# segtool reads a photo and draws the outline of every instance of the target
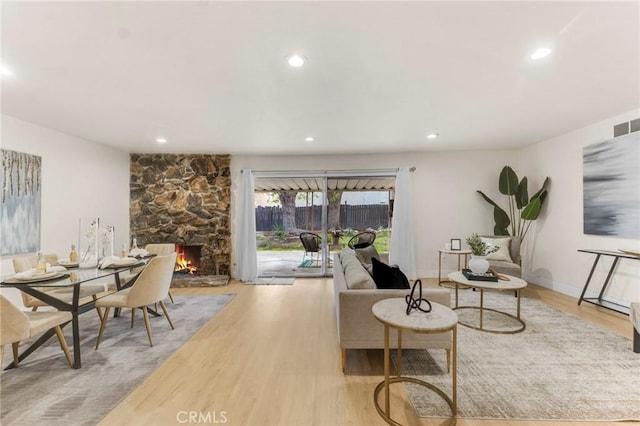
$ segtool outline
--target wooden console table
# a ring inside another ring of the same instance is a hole
[[[623,305],[608,301],[603,299],[604,292],[609,284],[614,271],[618,263],[621,258],[636,260],[640,260],[640,257],[633,255],[620,252],[597,250],[593,250],[579,249],[578,252],[588,253],[596,255],[594,262],[581,294],[578,304],[579,306],[583,300],[590,303],[618,312],[629,315],[629,308]],[[596,267],[601,256],[608,256],[615,257],[597,298],[595,297],[590,298],[584,297],[591,280]]]

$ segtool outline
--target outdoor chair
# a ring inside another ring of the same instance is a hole
[[[320,258],[320,253],[322,245],[322,239],[320,235],[314,233],[306,232],[302,232],[299,236],[304,248],[304,253],[303,257],[302,266],[305,267],[313,265],[314,261],[319,262]],[[307,255],[309,255],[311,259],[306,259]]]
[[[364,248],[372,245],[376,237],[376,233],[372,231],[366,231],[359,233],[354,236],[350,239],[348,243],[348,247],[352,249]]]

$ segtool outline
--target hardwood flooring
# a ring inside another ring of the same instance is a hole
[[[144,425],[203,424],[296,426],[301,425],[385,425],[373,406],[373,389],[383,378],[382,350],[347,350],[347,375],[341,372],[341,356],[336,337],[336,325],[333,304],[333,285],[331,279],[297,279],[294,285],[245,285],[235,282],[225,287],[172,289],[175,298],[184,295],[237,293],[237,297],[198,332],[104,418],[100,425]],[[628,338],[632,338],[632,328],[627,316],[588,304],[578,306],[575,299],[531,284],[523,294],[540,300],[573,315],[611,330]],[[470,419],[421,419],[416,416],[402,385],[393,385],[392,390],[392,416],[405,425],[537,425],[541,422],[480,420]],[[546,426],[580,424],[567,422],[544,422]],[[426,280],[429,285],[435,285],[435,280]],[[589,421],[589,426],[604,425]]]

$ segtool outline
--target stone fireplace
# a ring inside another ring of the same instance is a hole
[[[173,243],[177,246],[198,247],[195,251],[199,251],[198,277],[197,285],[207,285],[205,277],[211,277],[211,282],[219,282],[224,276],[228,280],[231,260],[230,223],[230,155],[186,154],[131,154],[130,199],[130,230],[132,238],[137,238],[138,245],[142,247],[150,243]],[[174,281],[173,285],[183,285]]]
[[[200,263],[202,246],[198,245],[176,245],[176,251],[177,255],[176,259],[175,274],[180,275],[180,274],[189,275],[200,275],[201,269]]]

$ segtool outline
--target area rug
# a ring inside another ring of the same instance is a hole
[[[279,277],[269,277],[265,278],[257,278],[256,282],[248,283],[246,284],[261,285],[291,285],[295,282],[295,278]]]
[[[534,300],[523,298],[521,315],[527,328],[519,334],[493,334],[458,326],[458,416],[462,418],[492,419],[593,421],[640,420],[640,354],[633,353],[631,341]],[[451,377],[446,371],[444,351],[405,350],[403,354],[402,375],[418,377],[441,388],[451,396]],[[410,399],[420,417],[450,417],[449,407],[433,392],[412,383],[405,383]],[[515,299],[512,294],[485,292],[485,306],[494,308],[515,314]],[[466,290],[460,293],[460,305],[478,305],[479,293]],[[478,321],[478,312],[474,310],[458,310],[459,319],[465,321]],[[485,311],[485,325],[505,323],[505,317]],[[516,323],[502,324],[513,327]]]
[[[0,392],[1,408],[0,425],[94,425],[130,392],[234,298],[234,294],[220,295],[174,296],[175,302],[166,304],[175,327],[172,331],[164,317],[150,317],[154,346],[150,348],[141,313],[137,311],[135,327],[130,329],[130,310],[125,310],[123,315],[117,318],[109,318],[99,350],[94,350],[99,324],[98,316],[93,311],[82,314],[80,323],[82,352],[82,368],[77,370],[70,369],[55,337],[24,360],[17,369],[3,371],[0,377]],[[8,349],[3,360],[3,368],[13,360]],[[64,328],[66,340],[71,344],[70,325]],[[21,345],[21,350],[27,347]]]

